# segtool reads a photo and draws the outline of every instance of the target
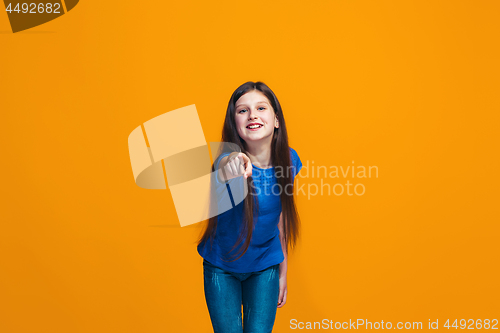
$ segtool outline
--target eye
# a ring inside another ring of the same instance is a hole
[[[237,112],[240,113],[242,113],[247,110],[245,109],[241,109]]]
[[[266,108],[262,106],[257,109],[259,110],[263,110]]]

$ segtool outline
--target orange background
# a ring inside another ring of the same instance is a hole
[[[172,1],[136,2],[86,0],[62,17],[25,32],[11,34],[6,12],[0,13],[1,63],[0,67],[2,167],[2,231],[0,235],[0,332],[212,332],[204,297],[202,261],[194,245],[202,224],[180,228],[169,191],[140,189],[134,182],[127,147],[128,134],[142,123],[158,115],[195,103],[208,141],[219,141],[228,98],[238,85],[249,80],[263,80],[275,91],[284,109],[291,144],[305,164],[347,166],[354,164],[379,167],[379,178],[363,180],[367,190],[364,196],[297,196],[302,225],[301,241],[289,259],[287,304],[276,312],[275,332],[290,332],[290,320],[306,321],[364,319],[372,321],[422,321],[426,330],[428,320],[499,318],[499,169],[498,142],[500,70],[499,58],[500,5],[499,1],[375,1],[189,2]],[[299,179],[310,184],[319,179]]]

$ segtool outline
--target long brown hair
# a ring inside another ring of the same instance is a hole
[[[286,245],[285,250],[288,254],[288,245],[292,248],[295,246],[298,238],[300,222],[293,195],[293,184],[291,171],[291,158],[287,132],[284,118],[281,106],[275,94],[267,85],[262,82],[253,82],[249,81],[238,87],[233,93],[229,101],[222,132],[222,142],[236,144],[243,153],[247,154],[246,145],[244,141],[238,134],[235,122],[235,105],[239,98],[250,91],[257,90],[264,94],[270,102],[273,109],[278,119],[279,127],[274,129],[271,145],[271,163],[275,169],[275,176],[278,169],[286,172],[280,172],[280,176],[276,178],[280,188],[280,196],[282,209],[284,236]],[[248,249],[251,239],[254,227],[254,217],[258,209],[258,201],[254,191],[253,177],[248,177],[247,182],[249,193],[244,199],[243,220],[243,228],[236,243],[229,252],[233,251],[243,240],[246,233],[245,241],[242,248],[238,257],[230,261],[238,260]],[[198,241],[198,245],[209,240],[211,245],[216,232],[217,224],[217,215],[209,219],[200,239]],[[292,194],[287,194],[286,188],[292,188]],[[214,172],[214,165],[212,165],[212,172]],[[232,257],[238,255],[236,252]]]

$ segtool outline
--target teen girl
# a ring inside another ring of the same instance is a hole
[[[198,243],[198,252],[203,257],[205,298],[215,333],[251,332],[256,333],[272,332],[277,309],[285,304],[287,299],[287,261],[288,247],[294,247],[298,238],[299,218],[293,196],[293,185],[295,176],[302,166],[299,156],[289,145],[284,116],[279,102],[272,90],[262,82],[247,82],[236,89],[229,100],[222,133],[222,142],[237,144],[239,152],[222,152],[215,161],[212,171],[217,171],[214,182],[219,189],[229,188],[228,182],[239,180],[247,184],[248,194],[242,202],[221,214],[210,219]]]

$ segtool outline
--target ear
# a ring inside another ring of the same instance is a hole
[[[277,116],[275,119],[275,128],[279,128],[279,122]]]

